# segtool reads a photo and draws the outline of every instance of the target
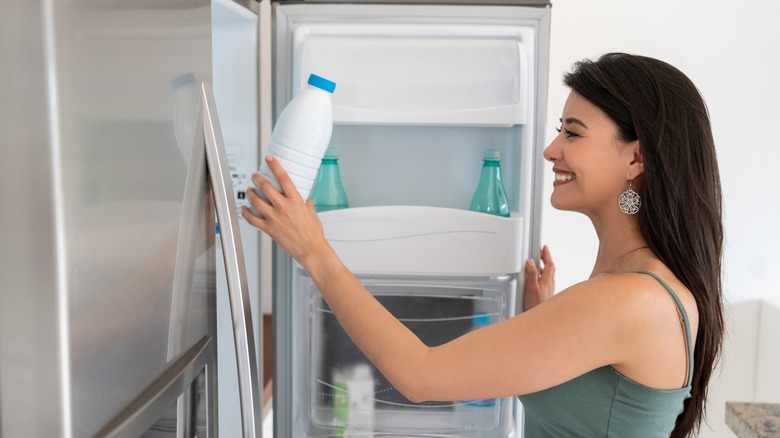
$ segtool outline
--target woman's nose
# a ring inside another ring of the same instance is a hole
[[[544,149],[543,154],[544,158],[548,161],[553,162],[557,161],[559,158],[560,149],[556,145],[556,141],[558,137],[557,137]]]

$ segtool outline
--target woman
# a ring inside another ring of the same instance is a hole
[[[525,313],[469,333],[441,346],[429,348],[382,307],[345,268],[326,241],[311,201],[304,202],[276,161],[267,159],[288,196],[278,193],[258,175],[252,177],[271,203],[262,202],[251,188],[248,200],[264,216],[264,220],[243,209],[245,219],[270,235],[306,269],[353,341],[401,393],[412,401],[481,399],[519,395],[526,410],[525,436],[685,437],[698,430],[703,413],[708,381],[720,348],[723,332],[720,273],[722,237],[720,183],[707,109],[695,86],[679,70],[655,59],[623,54],[608,54],[595,61],[582,61],[564,78],[571,91],[564,108],[559,134],[543,153],[556,174],[551,202],[555,208],[582,212],[592,220],[599,239],[597,258],[590,278],[553,296],[553,266],[548,249],[543,249],[541,276],[531,261],[526,269]]]

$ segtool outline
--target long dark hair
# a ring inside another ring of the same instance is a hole
[[[601,109],[617,125],[619,137],[627,143],[638,139],[644,163],[644,170],[639,188],[642,204],[638,217],[640,231],[648,246],[689,290],[695,298],[699,314],[698,334],[695,346],[691,398],[686,400],[683,412],[678,417],[671,437],[685,437],[699,430],[704,413],[708,383],[716,362],[719,358],[724,331],[722,306],[721,262],[723,234],[720,178],[707,107],[695,85],[680,71],[667,63],[651,58],[620,53],[609,53],[594,61],[582,61],[575,64],[573,72],[564,75],[564,82],[570,89]]]

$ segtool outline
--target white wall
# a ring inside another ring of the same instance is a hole
[[[562,75],[575,61],[613,51],[620,51],[656,57],[674,65],[687,74],[700,89],[709,107],[719,160],[724,198],[726,240],[723,267],[728,333],[721,365],[711,384],[707,426],[702,427],[701,438],[734,437],[724,423],[724,401],[763,401],[780,402],[780,386],[775,375],[780,350],[767,309],[775,309],[760,300],[780,301],[780,287],[775,277],[780,259],[780,232],[775,228],[780,222],[780,208],[776,182],[780,160],[780,138],[774,131],[780,128],[780,86],[775,78],[780,78],[780,28],[777,24],[780,2],[776,0],[668,0],[636,1],[614,0],[553,0],[548,125],[547,139],[552,140],[568,91],[562,84]],[[542,242],[550,246],[556,266],[557,291],[588,278],[592,268],[597,241],[590,222],[582,215],[554,210],[548,203],[543,213]],[[548,166],[546,193],[551,194],[553,175]]]
[[[780,259],[780,233],[775,228],[780,222],[780,209],[777,185],[780,156],[780,134],[774,131],[780,127],[780,54],[780,28],[777,24],[780,8],[778,0],[663,0],[641,1],[609,0],[553,0],[548,125],[547,138],[552,140],[568,91],[562,84],[562,75],[577,60],[596,57],[608,51],[622,51],[656,57],[672,64],[687,74],[700,89],[709,107],[719,159],[724,195],[726,238],[724,262],[725,294],[733,302],[780,295],[774,270]],[[589,221],[582,215],[554,210],[549,204],[543,213],[543,242],[550,246],[557,267],[556,282],[560,290],[586,278],[591,270],[595,252],[596,238]],[[548,166],[547,191],[551,193],[553,176]]]

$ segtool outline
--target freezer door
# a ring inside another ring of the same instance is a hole
[[[203,171],[199,181],[187,181],[199,98],[195,81],[211,81],[210,2],[205,0],[145,2],[33,2],[11,0],[0,2],[0,64],[2,68],[0,120],[1,220],[7,238],[0,247],[0,423],[2,436],[92,437],[102,431],[204,339],[215,339],[214,234],[214,203]],[[190,210],[184,207],[187,183],[197,188]],[[188,387],[204,368],[213,370],[215,355],[200,356],[212,360],[193,372]],[[205,393],[216,391],[215,374],[206,371]],[[167,405],[175,403],[178,394],[172,395]],[[158,419],[168,406],[157,411]]]

